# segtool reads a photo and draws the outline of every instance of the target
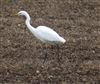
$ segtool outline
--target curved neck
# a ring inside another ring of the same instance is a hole
[[[30,22],[31,19],[28,13],[26,15],[25,13],[26,20],[29,20]]]
[[[30,21],[30,16],[28,15],[26,15],[26,22],[25,20],[26,25],[31,32],[34,33],[35,29],[35,28],[31,26]]]

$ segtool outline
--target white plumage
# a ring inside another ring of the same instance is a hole
[[[54,44],[62,44],[66,42],[66,40],[60,36],[52,29],[48,27],[44,26],[39,26],[36,28],[32,27],[30,24],[30,19],[31,21],[29,14],[25,11],[21,11],[17,13],[19,14],[17,15],[24,15],[26,17],[26,21],[25,22],[28,28],[36,38],[40,40],[45,43]]]

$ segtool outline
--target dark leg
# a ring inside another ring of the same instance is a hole
[[[46,44],[45,53],[45,55],[43,63],[45,63],[45,61],[46,61],[48,57],[48,52],[47,54],[48,49]],[[50,49],[52,50],[52,53],[54,49],[54,45],[50,45]]]
[[[61,61],[60,50],[59,45],[55,45],[57,46],[57,56],[58,54],[57,59],[59,63]]]
[[[47,58],[47,44],[46,47],[44,50],[45,50],[45,54],[43,63],[45,63],[45,62]]]

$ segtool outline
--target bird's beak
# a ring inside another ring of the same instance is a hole
[[[20,16],[19,12],[14,15]]]
[[[18,16],[18,13],[16,13],[15,16]]]
[[[19,13],[15,14],[19,16]]]

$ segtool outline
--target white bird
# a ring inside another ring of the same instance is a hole
[[[59,44],[64,44],[66,41],[64,38],[59,35],[52,29],[48,27],[44,26],[39,26],[36,28],[32,27],[30,23],[31,19],[29,15],[26,11],[22,11],[18,12],[18,15],[21,15],[26,17],[26,21],[25,22],[28,28],[36,38],[40,40],[45,43],[54,44],[58,45]]]
[[[32,27],[30,23],[31,19],[29,15],[26,11],[21,11],[17,13],[19,14],[17,15],[21,15],[26,17],[26,22],[25,20],[26,25],[28,28],[36,38],[40,40],[44,43],[47,43],[57,45],[57,51],[58,49],[57,54],[58,53],[58,61],[60,60],[59,55],[59,53],[58,52],[59,52],[59,46],[58,47],[59,44],[63,44],[67,41],[65,39],[58,34],[52,29],[48,27],[44,26],[39,26],[36,28]],[[47,52],[45,55],[45,60],[47,57]]]

